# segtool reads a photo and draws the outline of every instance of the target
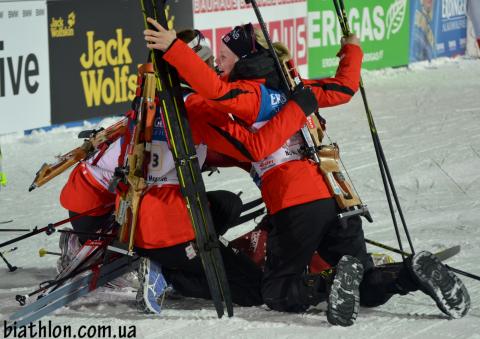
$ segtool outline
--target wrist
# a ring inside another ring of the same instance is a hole
[[[168,52],[169,50],[175,43],[178,39],[179,38],[176,38],[172,40],[172,41],[165,50],[164,53]]]

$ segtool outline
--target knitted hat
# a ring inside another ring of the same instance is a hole
[[[241,59],[245,57],[250,54],[254,53],[262,48],[258,43],[255,38],[255,33],[252,23],[247,24],[242,26],[237,26],[223,37],[222,40],[229,49],[237,56]]]

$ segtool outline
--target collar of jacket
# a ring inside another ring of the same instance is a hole
[[[265,86],[272,89],[284,90],[275,66],[274,60],[266,49],[255,53],[251,54],[246,57],[238,60],[229,76],[229,81],[232,82],[238,80],[242,80],[265,79]]]

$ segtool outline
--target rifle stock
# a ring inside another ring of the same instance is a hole
[[[44,163],[36,174],[35,178],[29,188],[30,191],[45,184],[77,163],[90,157],[104,144],[110,143],[114,141],[124,134],[126,130],[127,121],[126,117],[108,128],[97,131],[93,131],[88,139],[85,139],[82,145],[63,155],[57,157],[57,162],[50,164]]]
[[[155,101],[156,87],[156,79],[152,64],[145,64],[139,67],[138,74],[138,81],[137,94],[140,98],[132,135],[128,148],[126,171],[126,176],[124,180],[128,186],[128,190],[120,195],[120,201],[116,211],[116,219],[120,226],[119,238],[120,242],[128,244],[128,253],[133,255],[134,237],[137,224],[140,201],[147,186],[145,178],[148,162],[150,161],[149,152],[151,145],[156,107]]]

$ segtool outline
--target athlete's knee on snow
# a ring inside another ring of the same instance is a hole
[[[311,305],[316,305],[321,302],[326,300],[326,285],[324,279],[318,275],[306,275],[299,277],[295,277],[291,279],[284,279],[280,282],[276,283],[272,282],[262,285],[262,294],[265,304],[272,309],[277,311],[298,313],[306,311]]]
[[[286,291],[287,293],[288,284],[284,281],[277,280],[273,280],[263,284],[261,290],[263,300],[266,305],[271,309],[276,311],[285,312],[293,312],[288,302]]]
[[[259,290],[255,291],[254,289],[245,290],[247,289],[241,289],[243,290],[238,293],[233,293],[236,297],[235,296],[233,302],[237,304],[244,307],[260,306],[264,303],[263,298]]]

